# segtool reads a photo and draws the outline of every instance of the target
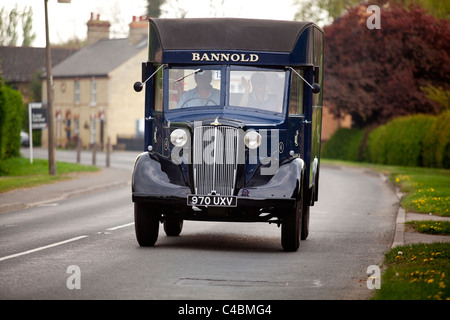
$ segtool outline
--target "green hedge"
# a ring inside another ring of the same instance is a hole
[[[363,161],[363,155],[361,151],[361,147],[363,142],[364,134],[365,130],[361,129],[357,129],[339,128],[330,138],[324,145],[322,151],[322,155],[324,158],[344,160],[353,161]]]
[[[380,126],[373,130],[367,129],[339,129],[324,145],[322,153],[323,158],[339,159],[353,161],[364,161],[381,164],[411,166],[420,166],[442,168],[450,168],[450,110],[436,116],[428,115],[414,115],[395,119],[384,125]]]
[[[373,130],[369,136],[367,141],[366,158],[369,162],[382,164],[412,166],[424,166],[423,158],[424,154],[424,139],[434,122],[436,117],[429,115],[415,115],[398,118],[388,123]]]
[[[425,135],[423,144],[424,152],[423,158],[424,166],[428,167],[445,168],[450,168],[450,110],[437,116],[428,133]]]
[[[4,159],[21,155],[20,154],[20,133],[22,125],[22,110],[23,106],[21,93],[5,85],[0,78],[0,159]]]

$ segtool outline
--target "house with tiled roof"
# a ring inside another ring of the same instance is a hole
[[[0,72],[3,79],[5,81],[15,89],[19,90],[22,94],[24,102],[32,101],[32,95],[30,86],[33,79],[35,76],[39,80],[38,74],[45,71],[46,65],[46,49],[37,47],[26,47],[0,46]],[[55,66],[79,50],[77,49],[51,48],[52,66]]]
[[[88,31],[87,46],[75,53],[52,69],[53,81],[53,99],[55,139],[57,146],[65,147],[76,144],[79,139],[84,149],[95,145],[104,147],[109,138],[112,146],[121,149],[119,139],[134,139],[138,134],[138,124],[144,117],[144,95],[137,95],[133,89],[133,83],[141,78],[141,63],[147,60],[148,24],[147,19],[134,17],[130,25],[130,32],[128,38],[114,39],[109,38],[109,22],[101,20],[99,16],[95,17],[91,13],[91,18],[88,22]],[[45,80],[42,89],[44,103],[47,98]],[[47,146],[47,132],[43,132],[42,145]]]

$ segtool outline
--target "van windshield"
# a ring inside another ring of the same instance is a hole
[[[285,87],[285,71],[250,68],[244,70],[230,69],[228,74],[222,74],[227,68],[217,69],[183,68],[169,68],[168,110],[172,110],[192,107],[215,106],[224,106],[222,101],[226,101],[227,107],[238,108],[254,108],[259,110],[279,113],[283,113],[283,106]],[[224,76],[229,83],[227,86],[228,91],[224,100],[220,99],[225,95],[225,88],[221,87],[221,80]]]
[[[265,71],[259,70],[246,71],[232,70],[230,73],[230,78],[229,105],[239,107],[248,107],[268,111],[282,113],[283,104],[285,81],[285,71]]]
[[[169,71],[169,100],[168,104],[169,110],[198,106],[218,106],[221,100],[220,97],[221,84],[220,80],[221,76],[221,70],[207,69],[209,70],[193,69],[181,69],[171,68]]]

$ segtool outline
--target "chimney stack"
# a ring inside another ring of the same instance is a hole
[[[109,34],[110,22],[108,21],[104,21],[100,20],[100,16],[98,13],[95,20],[94,18],[94,14],[95,13],[91,12],[91,16],[89,21],[87,23],[88,30],[87,35],[87,46],[89,46],[97,42],[102,39],[109,39]]]
[[[148,36],[148,18],[146,17],[140,16],[139,18],[135,16],[133,16],[133,20],[132,21],[129,25],[129,33],[128,42],[131,44],[135,44],[144,38]]]

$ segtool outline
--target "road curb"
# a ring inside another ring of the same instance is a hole
[[[404,209],[400,207],[397,214],[396,225],[394,239],[391,248],[398,246],[404,245],[404,241],[405,223],[406,214]]]
[[[403,195],[398,187],[391,183],[387,175],[380,173],[381,179],[386,183],[393,189],[398,200],[398,207],[393,241],[391,245],[391,249],[397,246],[401,246],[405,244],[405,228],[406,214],[405,209],[401,207],[401,202]]]
[[[439,236],[433,235],[420,234],[419,232],[406,232],[405,228],[405,224],[407,221],[407,218],[405,209],[401,207],[401,201],[404,194],[400,192],[399,188],[395,187],[395,191],[396,195],[399,200],[399,208],[397,213],[395,233],[393,242],[390,248],[406,245],[404,244],[427,242],[439,242]],[[416,221],[427,220],[427,216],[424,214],[419,214],[424,216],[417,218],[409,219],[408,221]],[[437,217],[435,220],[440,220],[447,221],[450,219]],[[410,239],[412,234],[415,239]],[[404,235],[407,233],[408,236]],[[440,240],[443,241],[448,241],[446,240]]]

